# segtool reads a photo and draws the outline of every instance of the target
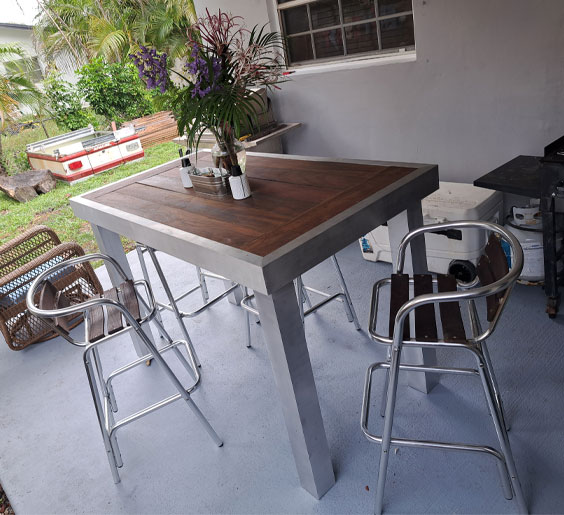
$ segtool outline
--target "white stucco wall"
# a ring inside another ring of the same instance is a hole
[[[286,138],[286,152],[299,154],[438,163],[442,180],[469,182],[517,154],[540,154],[544,145],[564,133],[564,0],[413,0],[417,53],[416,61],[313,74],[296,73],[275,97],[275,105],[280,121],[302,121],[304,127]],[[249,26],[268,21],[270,0],[196,0],[197,10],[221,8],[245,17]]]
[[[38,57],[42,72],[45,73],[45,64],[36,49],[33,38],[32,30],[28,29],[16,28],[0,26],[0,44],[16,44],[23,48],[29,57]],[[74,71],[75,65],[70,55],[57,57],[56,62],[57,67],[61,74],[63,79],[73,83],[77,81]]]
[[[6,27],[0,26],[0,44],[18,44],[31,56],[36,56],[37,54],[32,41],[32,31],[28,29]]]

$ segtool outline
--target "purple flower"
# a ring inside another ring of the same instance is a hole
[[[219,57],[211,57],[211,65],[212,73],[210,77],[210,67],[207,62],[200,54],[200,49],[197,43],[192,43],[191,57],[191,61],[186,64],[185,68],[190,74],[196,78],[191,94],[192,98],[198,96],[202,98],[211,92],[220,90],[221,88],[218,82],[221,76],[222,70],[222,64]]]
[[[164,93],[169,79],[167,67],[167,53],[158,54],[156,49],[140,46],[139,53],[128,55],[133,61],[138,70],[139,78],[146,81],[147,89],[153,89],[158,87],[161,92]]]

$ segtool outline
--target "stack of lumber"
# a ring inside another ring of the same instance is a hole
[[[171,111],[162,111],[157,113],[127,122],[124,126],[133,126],[139,134],[143,148],[147,148],[160,143],[171,141],[178,136],[177,123]]]

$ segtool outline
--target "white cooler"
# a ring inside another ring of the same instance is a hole
[[[503,193],[473,186],[469,184],[446,182],[441,181],[439,189],[421,201],[425,225],[450,221],[467,220],[479,220],[500,223],[503,215]],[[451,230],[446,234],[425,234],[429,271],[437,273],[448,273],[450,263],[455,260],[476,264],[484,249],[487,238],[482,231],[465,229],[461,230]],[[363,256],[366,260],[392,262],[391,253],[387,226],[379,226],[359,240]]]

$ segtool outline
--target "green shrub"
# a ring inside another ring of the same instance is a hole
[[[32,128],[20,130],[17,134],[8,134],[1,136],[2,140],[2,158],[1,158],[8,175],[12,175],[31,169],[27,159],[26,148],[27,144],[36,142],[46,138],[58,135],[67,129],[60,129],[56,124],[54,120],[49,120],[44,122],[46,133],[39,123]],[[27,116],[21,118],[19,121],[31,118]]]
[[[29,162],[27,158],[27,154],[25,150],[10,149],[6,150],[3,150],[2,157],[2,163],[9,176],[10,175],[14,175],[23,171],[29,170],[31,168]],[[4,136],[0,136],[0,137],[7,138]],[[4,140],[2,143],[4,144]]]
[[[92,111],[83,107],[80,94],[75,86],[55,75],[47,78],[44,82],[45,93],[49,101],[49,109],[55,120],[59,128],[72,131],[85,127],[90,124],[97,126],[97,120]]]
[[[109,121],[115,121],[119,124],[124,121],[143,116],[153,112],[152,96],[146,89],[144,84],[139,78],[137,70],[132,63],[107,63],[101,58],[95,58],[79,70],[79,80],[77,85],[80,92],[96,114],[102,115]]]

